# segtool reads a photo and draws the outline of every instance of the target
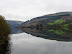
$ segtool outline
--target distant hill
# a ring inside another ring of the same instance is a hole
[[[31,26],[36,27],[36,25],[41,24],[45,26],[49,23],[53,23],[55,21],[59,19],[68,20],[72,21],[72,12],[61,12],[59,13],[51,14],[38,17],[34,18],[29,21],[23,22],[21,25],[21,27],[25,28],[26,27],[33,27]]]
[[[6,22],[10,25],[11,29],[12,32],[10,33],[14,33],[13,34],[21,32],[20,29],[14,28],[17,26],[19,26],[24,22],[20,21],[16,21],[6,20]]]
[[[24,22],[20,21],[16,21],[6,20],[7,23],[10,24],[11,27],[19,26],[19,25]]]

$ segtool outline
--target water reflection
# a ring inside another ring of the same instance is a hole
[[[67,31],[53,30],[49,30],[35,29],[26,28],[22,28],[21,31],[25,32],[23,33],[12,34],[11,38],[10,36],[12,44],[11,50],[11,54],[71,54],[72,52],[72,42],[70,42],[72,39],[71,40],[72,37],[71,32]]]
[[[37,29],[25,28],[20,29],[24,32],[25,32],[34,36],[43,38],[48,39],[60,41],[72,41],[72,32],[68,31],[56,30],[51,29],[49,30]]]
[[[13,34],[11,37],[12,40],[11,41],[13,44],[11,48],[14,50],[11,50],[11,54],[71,54],[72,52],[72,42],[65,42],[53,40],[46,39],[38,37],[36,37],[26,33],[22,33],[18,34]]]
[[[16,27],[11,27],[11,34],[13,34],[22,33],[21,29],[15,28]]]

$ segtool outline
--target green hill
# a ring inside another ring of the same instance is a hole
[[[27,21],[21,24],[21,27],[24,28],[40,28],[47,29],[45,28],[52,29],[57,29],[70,30],[71,32],[72,26],[72,12],[61,12],[59,13],[51,14],[38,17],[34,18],[29,21]]]

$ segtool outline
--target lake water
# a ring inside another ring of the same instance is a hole
[[[7,44],[9,44],[7,48],[7,50],[5,54],[7,53],[8,54],[72,54],[72,44],[71,40],[72,40],[71,36],[68,37],[67,35],[66,38],[64,38],[65,36],[56,35],[51,32],[46,34],[49,36],[50,34],[50,37],[47,37],[45,32],[44,34],[37,30],[35,30],[31,29],[33,30],[27,29],[26,30],[24,29],[21,30],[24,32],[20,33],[19,32],[15,34],[11,34],[10,36],[9,43]],[[53,35],[55,36],[52,36]]]

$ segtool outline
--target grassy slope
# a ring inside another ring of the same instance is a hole
[[[66,20],[60,19],[57,20],[53,23],[47,23],[50,25],[60,24],[64,22]]]
[[[60,25],[61,27],[61,29],[66,30],[71,30],[68,28],[72,23],[72,22],[64,24],[62,24],[66,21],[62,19],[59,19],[57,20],[52,23],[47,23],[50,25]]]

